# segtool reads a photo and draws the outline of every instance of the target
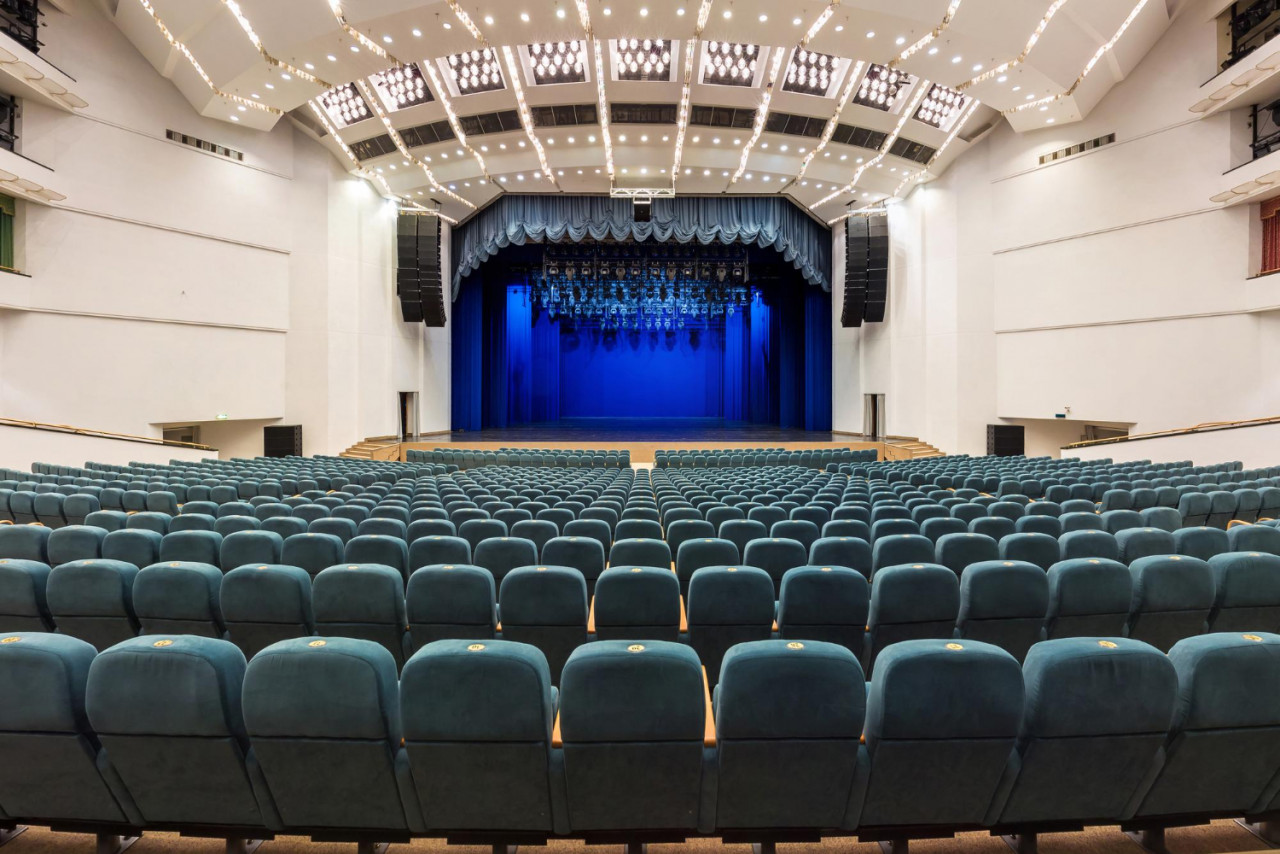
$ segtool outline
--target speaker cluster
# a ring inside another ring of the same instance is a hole
[[[397,225],[397,294],[399,298],[404,322],[421,322],[430,327],[443,327],[446,323],[445,305],[440,256],[440,219],[432,214],[400,213]]]
[[[842,327],[860,327],[863,322],[883,322],[887,303],[889,236],[887,214],[854,215],[846,220],[846,267],[844,301],[841,321]]]

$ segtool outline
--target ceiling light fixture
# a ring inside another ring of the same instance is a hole
[[[694,72],[694,61],[701,34],[708,22],[713,0],[701,0],[693,35],[686,43],[686,48],[681,96],[677,113],[677,125],[673,164],[671,171],[673,190],[676,177],[679,173],[682,157],[684,141],[688,125],[690,98]]]

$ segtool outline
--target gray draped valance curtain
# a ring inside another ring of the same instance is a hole
[[[736,241],[776,249],[810,284],[831,290],[831,232],[784,197],[685,197],[653,199],[650,222],[635,222],[631,200],[598,196],[504,195],[469,221],[453,229],[452,256],[455,265],[452,282],[453,299],[458,296],[462,279],[499,251],[510,244],[613,239],[626,239],[729,244]]]

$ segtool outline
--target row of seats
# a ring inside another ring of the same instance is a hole
[[[411,449],[406,451],[406,462],[411,463],[455,466],[459,469],[468,470],[495,465],[508,466],[545,467],[556,466],[574,468],[629,468],[631,464],[630,450],[612,450],[503,448],[494,451],[466,448],[440,447],[428,450]]]
[[[909,641],[887,650],[869,683],[851,652],[823,641],[760,641],[736,645],[725,657],[722,678],[713,696],[692,649],[665,641],[607,641],[579,648],[568,660],[558,692],[540,652],[511,641],[440,640],[416,652],[398,677],[392,656],[375,644],[349,639],[285,640],[248,660],[226,641],[185,636],[134,638],[99,653],[72,637],[22,632],[0,639],[0,697],[21,699],[0,704],[0,820],[130,835],[153,829],[241,839],[292,833],[324,839],[403,841],[418,835],[500,844],[561,838],[673,841],[699,835],[772,842],[841,834],[896,842],[980,828],[1033,840],[1036,833],[1104,824],[1153,829],[1199,823],[1210,817],[1269,817],[1280,812],[1280,635],[1211,634],[1183,641],[1168,654],[1127,638],[1064,639],[1038,644],[1022,666],[1006,652],[978,641]]]
[[[876,461],[878,455],[875,450],[853,450],[849,448],[829,448],[799,451],[789,451],[783,448],[763,448],[749,449],[732,449],[672,450],[658,450],[654,452],[656,468],[772,466],[798,465],[803,467],[825,469],[831,466],[849,465]]]

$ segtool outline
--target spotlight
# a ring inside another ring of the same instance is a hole
[[[929,90],[921,102],[914,115],[917,120],[940,129],[957,113],[967,104],[967,98],[957,91],[938,84],[932,84]]]
[[[912,85],[913,79],[909,74],[880,65],[871,64],[852,99],[853,103],[884,111],[892,109],[899,95]]]
[[[668,39],[633,38],[619,39],[614,42],[617,62],[615,71],[617,79],[631,81],[646,81],[669,82],[671,78],[671,52],[672,42]]]
[[[820,96],[824,96],[828,93],[835,71],[837,61],[836,57],[799,48],[794,52],[788,67],[783,89],[787,91]]]
[[[433,101],[433,97],[418,66],[414,64],[409,64],[395,67],[371,76],[370,80],[379,94],[388,110],[393,111]]]
[[[370,108],[353,84],[343,84],[337,86],[320,96],[320,104],[339,129],[371,117]]]
[[[579,40],[553,43],[535,43],[528,46],[535,83],[539,85],[584,82],[586,78],[586,62],[585,43]]]
[[[759,56],[759,46],[752,44],[710,41],[705,42],[706,58],[703,66],[702,83],[707,84],[728,85],[746,87],[751,86],[754,80]]]
[[[505,84],[496,53],[489,47],[474,49],[448,57],[448,63],[459,91],[463,95],[505,89]]]

